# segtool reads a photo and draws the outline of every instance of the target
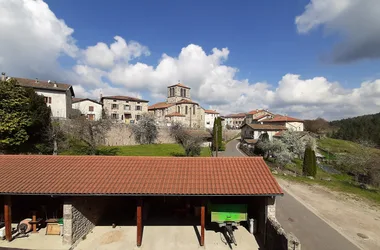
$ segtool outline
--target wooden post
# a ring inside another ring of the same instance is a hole
[[[142,199],[140,199],[138,200],[137,209],[137,216],[136,214],[137,220],[137,246],[140,247],[142,243]]]
[[[32,227],[32,231],[33,233],[37,233],[37,223],[36,225],[37,220],[36,215],[36,211],[33,211],[32,214],[32,223],[33,221]]]
[[[6,239],[7,241],[11,241],[12,239],[12,227],[11,222],[12,224],[11,209],[11,196],[7,195],[8,196],[5,196],[4,208],[4,212],[5,230]]]
[[[201,238],[200,245],[203,246],[204,246],[205,236],[205,207],[204,203],[202,203],[201,210]]]

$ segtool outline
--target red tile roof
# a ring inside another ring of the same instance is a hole
[[[261,112],[262,112],[266,111],[262,109],[255,109],[257,110],[253,110],[247,113],[250,114],[254,115]]]
[[[295,118],[287,116],[277,115],[276,115],[271,119],[262,120],[262,122],[302,122],[304,121],[296,118]]]
[[[75,97],[74,91],[71,85],[70,84],[51,82],[38,80],[37,82],[37,79],[28,79],[26,78],[10,77],[16,80],[20,86],[27,87],[29,87],[39,89],[44,89],[60,91],[65,91],[70,90],[73,97],[74,95]],[[55,86],[54,84],[56,84],[56,88]]]
[[[173,103],[161,102],[154,104],[148,107],[148,110],[160,109],[164,109],[170,107],[174,105]]]
[[[175,87],[176,86],[185,88],[190,89],[192,89],[190,87],[186,86],[185,85],[181,83],[179,83],[172,85],[167,87],[169,88],[170,87]]]
[[[241,127],[248,126],[255,130],[268,130],[275,131],[286,130],[288,129],[284,126],[280,125],[261,124],[246,124]]]
[[[166,115],[164,116],[168,117],[174,117],[175,116],[180,117],[184,117],[186,116],[178,112],[174,112]]]
[[[72,98],[72,103],[82,102],[83,101],[87,101],[85,100],[89,101],[102,105],[102,104],[94,100],[87,98]]]
[[[184,99],[183,99],[179,101],[174,104],[199,104],[190,100]]]
[[[101,98],[101,102],[104,99],[108,99],[123,100],[127,101],[144,102],[149,102],[149,101],[133,97],[127,96],[104,96]]]
[[[134,195],[138,196],[151,195],[202,195],[206,196],[221,195],[283,195],[282,190],[272,175],[264,160],[260,157],[136,157],[114,156],[60,156],[38,155],[1,155],[0,162],[2,177],[0,184],[0,194],[13,194],[78,195]]]
[[[220,113],[215,110],[205,110],[205,113],[210,114],[218,114]]]

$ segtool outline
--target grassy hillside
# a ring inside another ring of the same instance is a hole
[[[361,146],[357,143],[345,140],[329,138],[325,138],[318,140],[318,147],[324,151],[333,154],[351,154],[355,155],[359,153],[360,153],[360,148]],[[370,148],[367,149],[371,151],[374,153],[379,155],[380,157],[380,149]]]

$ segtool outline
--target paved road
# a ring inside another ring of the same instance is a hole
[[[276,215],[278,220],[287,232],[291,232],[301,241],[302,250],[348,250],[358,250],[359,248],[354,245],[324,221],[318,217],[293,197],[285,192],[284,196],[277,198]],[[226,146],[226,151],[221,153],[220,156],[242,156],[242,153],[237,148],[238,140],[230,141]]]

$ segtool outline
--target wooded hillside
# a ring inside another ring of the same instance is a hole
[[[338,128],[332,133],[331,137],[339,139],[354,141],[366,141],[375,143],[379,148],[380,144],[380,113],[376,113],[378,114],[360,116],[352,118],[344,119],[330,122],[331,126]]]

